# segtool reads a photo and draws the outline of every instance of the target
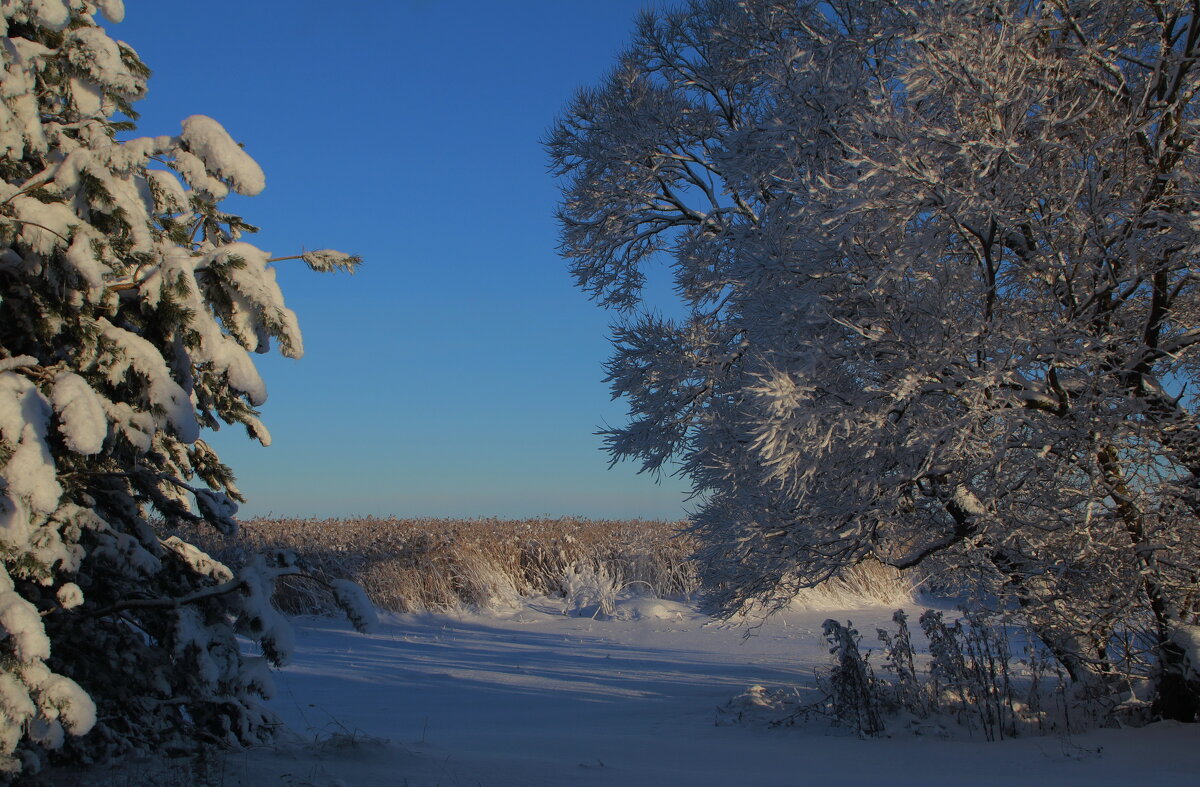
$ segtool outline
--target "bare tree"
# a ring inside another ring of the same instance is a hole
[[[603,86],[579,93],[547,143],[563,187],[562,246],[582,287],[625,315],[608,368],[614,394],[629,399],[632,421],[606,434],[613,458],[636,458],[650,471],[677,457],[701,501],[694,521],[714,605],[729,613],[751,598],[776,602],[870,557],[900,568],[936,567],[998,610],[1020,610],[1078,683],[1103,694],[1122,681],[1110,647],[1117,630],[1143,645],[1160,715],[1191,720],[1200,707],[1194,651],[1200,542],[1200,438],[1196,392],[1199,292],[1193,266],[1199,242],[1196,137],[1200,11],[1194,3],[1142,1],[782,2],[713,0],[640,21],[635,42]],[[646,265],[670,263],[687,319],[656,318],[639,297]]]

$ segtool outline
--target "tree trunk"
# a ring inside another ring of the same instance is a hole
[[[1200,680],[1188,674],[1185,649],[1172,640],[1159,645],[1159,673],[1154,700],[1152,706],[1152,713],[1158,718],[1191,723],[1200,720]]]
[[[1098,452],[1098,462],[1131,542],[1131,546],[1142,575],[1142,583],[1148,606],[1154,617],[1157,640],[1155,648],[1159,664],[1151,713],[1158,718],[1194,723],[1200,711],[1200,681],[1189,680],[1185,661],[1186,651],[1171,638],[1179,623],[1179,615],[1161,579],[1155,555],[1155,548],[1146,537],[1144,521],[1121,472],[1117,450],[1111,446],[1102,446]]]

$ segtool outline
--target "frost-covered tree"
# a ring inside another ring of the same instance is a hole
[[[1200,282],[1194,269],[1200,246],[1200,170],[1197,157],[1200,9],[1184,0],[695,1],[679,12],[642,16],[634,42],[604,84],[577,95],[547,142],[555,171],[563,178],[562,245],[581,287],[623,313],[608,371],[614,395],[627,397],[633,420],[606,433],[614,458],[635,458],[652,471],[677,458],[701,500],[694,522],[713,603],[728,613],[752,598],[778,602],[865,559],[952,576],[998,610],[1021,611],[1079,684],[1103,695],[1122,683],[1112,644],[1120,632],[1154,681],[1156,712],[1191,720],[1200,708],[1200,397]],[[640,295],[647,265],[669,263],[687,316],[672,321],[654,315]]]
[[[238,423],[265,445],[270,439],[255,410],[267,396],[249,353],[267,351],[273,341],[290,358],[303,352],[295,315],[285,307],[268,254],[242,239],[255,228],[219,207],[230,191],[253,195],[264,189],[263,172],[216,121],[200,115],[185,119],[179,135],[117,139],[133,129],[134,103],[145,94],[148,70],[129,46],[113,40],[93,19],[97,11],[115,23],[124,16],[122,0],[4,0],[0,10],[0,463],[0,770],[37,765],[40,750],[68,746],[95,755],[135,745],[187,748],[200,741],[249,743],[269,735],[273,722],[257,701],[270,686],[266,666],[287,657],[290,629],[269,604],[272,577],[295,570],[282,562],[257,557],[232,570],[177,537],[165,537],[162,522],[191,521],[234,532],[237,492],[232,474],[201,437],[203,429]],[[314,270],[351,269],[357,259],[324,250],[301,256]],[[238,636],[261,649],[261,657],[241,652]],[[357,598],[353,588],[341,587],[338,594],[349,604]]]

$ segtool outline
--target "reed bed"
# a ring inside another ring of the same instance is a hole
[[[515,605],[524,597],[566,595],[580,592],[580,580],[603,586],[590,589],[608,598],[626,589],[662,597],[692,596],[701,588],[692,557],[696,541],[683,530],[686,523],[649,520],[595,520],[571,517],[522,519],[365,518],[351,519],[256,518],[243,522],[239,537],[230,542],[206,530],[178,534],[226,563],[239,564],[247,552],[284,552],[317,581],[295,576],[279,581],[275,599],[279,609],[290,614],[319,614],[334,611],[335,605],[322,583],[345,577],[358,583],[379,608],[401,612],[451,609],[464,606],[492,609]],[[881,566],[851,571],[846,576],[811,591],[813,602],[855,598],[887,603],[911,590],[895,573]]]

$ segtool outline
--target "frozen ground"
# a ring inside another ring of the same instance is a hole
[[[771,687],[811,686],[814,667],[825,666],[828,656],[819,632],[824,618],[850,619],[864,634],[890,619],[891,609],[790,611],[772,618],[747,638],[743,627],[713,622],[682,603],[634,598],[621,603],[613,620],[565,616],[560,602],[533,603],[509,614],[387,615],[374,635],[357,635],[339,620],[298,619],[296,659],[278,675],[274,707],[293,729],[293,741],[276,749],[227,755],[218,763],[128,766],[109,783],[192,784],[204,769],[216,784],[291,785],[622,785],[956,785],[1197,783],[1200,777],[1200,725],[1157,724],[1147,728],[999,742],[902,737],[864,741],[818,728],[717,725],[717,708],[755,684]],[[105,783],[95,771],[84,783]]]

